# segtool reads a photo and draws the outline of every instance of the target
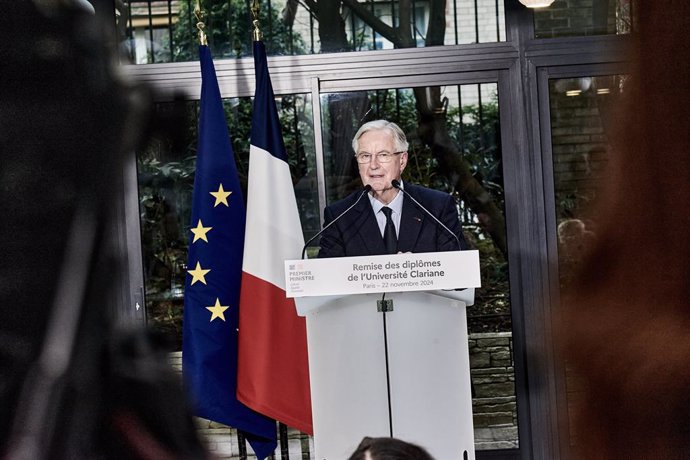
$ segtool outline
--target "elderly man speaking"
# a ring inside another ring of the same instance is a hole
[[[402,184],[401,175],[408,163],[408,143],[402,130],[395,123],[384,120],[377,120],[363,124],[355,135],[352,144],[364,189],[326,207],[324,211],[324,230],[321,236],[319,257],[336,257],[374,255],[402,252],[425,252],[450,251],[468,249],[463,235],[454,199],[446,193],[407,183]],[[368,199],[361,199],[365,193]]]

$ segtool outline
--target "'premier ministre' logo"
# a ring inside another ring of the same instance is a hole
[[[309,281],[313,281],[314,277],[311,270],[299,270],[300,266],[296,267],[294,265],[290,265],[289,268],[290,271],[289,276],[289,281],[292,282]]]

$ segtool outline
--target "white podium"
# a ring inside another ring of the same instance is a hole
[[[419,283],[405,292],[354,294],[351,287],[342,285],[343,295],[310,296],[308,289],[295,299],[299,315],[306,317],[316,460],[345,460],[355,449],[363,437],[392,436],[423,446],[438,460],[475,459],[466,316],[465,307],[474,303],[474,287],[478,285],[478,257],[475,278],[458,280],[456,286],[475,285],[463,290],[412,290],[429,284]],[[323,263],[319,260],[302,261],[297,269],[297,261],[291,261],[292,273],[309,273],[315,277],[322,268],[318,265],[341,264],[357,267],[356,258],[344,258]],[[395,262],[401,266],[405,260],[420,260],[420,254],[400,254],[365,258],[366,267]],[[454,266],[467,261],[443,263],[444,276],[457,276]],[[434,285],[444,285],[436,273],[425,278]],[[389,276],[383,289],[388,289],[393,282]],[[429,254],[422,257],[436,260],[436,255]],[[329,277],[334,271],[330,266]]]

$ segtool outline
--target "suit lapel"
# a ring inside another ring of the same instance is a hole
[[[356,211],[351,224],[351,229],[357,229],[356,232],[359,237],[362,244],[367,250],[366,252],[373,255],[385,254],[386,250],[380,230],[368,197],[364,197],[352,211]]]
[[[402,252],[412,252],[415,246],[424,221],[425,216],[423,212],[415,206],[411,199],[403,198],[403,205],[398,242],[398,250]],[[413,186],[405,184],[405,193],[413,193]]]

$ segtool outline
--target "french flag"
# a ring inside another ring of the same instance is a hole
[[[300,258],[304,240],[286,151],[284,144],[263,42],[255,41],[253,45],[256,81],[255,98],[253,108],[247,198],[247,212],[240,301],[237,396],[241,402],[258,412],[306,433],[313,434],[311,410],[305,318],[297,317],[294,300],[285,296],[284,260]]]

